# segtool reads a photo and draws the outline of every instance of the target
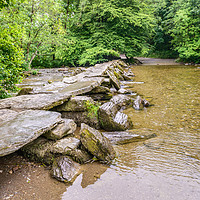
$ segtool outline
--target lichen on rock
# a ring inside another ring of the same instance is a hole
[[[81,124],[80,136],[81,142],[86,149],[93,155],[97,157],[99,160],[104,161],[110,163],[115,157],[115,152],[109,140],[99,131],[92,128],[85,124]]]

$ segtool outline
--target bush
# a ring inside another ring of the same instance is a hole
[[[100,63],[115,59],[115,58],[119,58],[119,53],[113,50],[109,50],[99,47],[93,47],[95,48],[86,49],[86,50],[81,56],[79,61],[79,65],[87,66],[91,65],[95,65],[96,63]]]
[[[24,59],[22,50],[16,42],[16,38],[20,36],[19,27],[15,26],[11,26],[13,27],[6,27],[8,28],[0,27],[0,99],[5,98],[9,96],[11,92],[16,92],[17,88],[15,84],[19,83],[22,79],[22,70],[21,66],[23,62],[23,58]]]

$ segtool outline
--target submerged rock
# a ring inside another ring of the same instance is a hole
[[[71,119],[63,119],[63,121],[56,126],[56,127],[51,130],[50,130],[44,134],[45,137],[49,139],[56,140],[63,138],[63,137],[71,134],[74,133],[77,127],[76,123]]]
[[[118,132],[102,132],[102,134],[110,140],[112,144],[114,144],[118,145],[130,143],[135,142],[137,142],[149,139],[157,136],[156,135],[156,134],[143,135],[135,134],[131,132],[127,131],[122,131]]]
[[[99,160],[107,162],[111,162],[115,157],[115,152],[109,140],[105,137],[104,137],[102,133],[97,130],[94,129],[85,124],[81,124],[80,138],[83,145],[92,155],[96,156]]]
[[[76,178],[80,173],[80,165],[68,157],[64,156],[63,156],[56,158],[53,163],[51,171],[51,175],[55,178],[60,181],[69,183],[73,183]]]
[[[163,139],[159,138],[152,138],[152,139],[145,141],[144,144],[145,146],[153,150],[159,149],[164,146],[164,144],[167,142]]]
[[[56,125],[62,121],[60,113],[53,112],[40,110],[29,110],[21,112],[16,116],[16,117],[8,121],[3,122],[0,127],[0,156],[4,156],[8,154],[12,153],[16,151],[25,145],[31,142],[41,135],[55,127]]]
[[[145,107],[149,107],[150,105],[150,104],[147,100],[143,99],[139,96],[137,96],[133,104],[134,109],[139,110],[143,109]]]
[[[108,102],[104,104],[99,108],[98,113],[99,121],[101,126],[104,130],[113,131],[123,131],[129,129],[131,129],[133,126],[132,122],[128,116],[128,115],[125,114],[118,111],[118,106],[112,102]]]

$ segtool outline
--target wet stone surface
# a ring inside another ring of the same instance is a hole
[[[128,143],[144,141],[145,140],[156,137],[156,134],[152,133],[150,133],[147,135],[140,134],[134,133],[130,131],[123,131],[119,132],[115,131],[116,132],[102,132],[103,135],[109,139],[112,144],[120,145],[124,144],[128,144]]]

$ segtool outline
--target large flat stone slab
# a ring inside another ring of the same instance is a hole
[[[23,95],[9,98],[0,100],[0,109],[4,109],[21,110],[31,110],[29,109],[38,110],[48,110],[54,107],[62,104],[67,101],[68,101],[71,96],[71,95],[66,93],[64,94],[46,94],[28,95]]]
[[[52,83],[51,83],[39,88],[35,88],[32,92],[29,93],[32,94],[50,94],[57,93],[61,90],[70,85],[63,82],[54,82]]]
[[[60,113],[47,111],[39,110],[28,110],[20,113],[14,118],[9,121],[6,121],[1,124],[0,129],[0,156],[4,156],[14,152],[16,151],[28,143],[29,143],[47,131],[55,127],[58,123],[62,121]]]
[[[93,80],[85,81],[83,80],[72,84],[61,90],[60,91],[61,95],[63,92],[64,94],[67,93],[73,95],[79,95],[89,92],[94,88],[100,85],[98,81]]]
[[[101,77],[105,75],[107,70],[108,70],[109,66],[111,66],[113,62],[112,61],[108,62],[99,64],[97,64],[93,67],[88,68],[86,72],[84,72],[84,76],[87,77]]]
[[[4,109],[0,110],[0,127],[3,122],[11,120],[16,117],[19,113],[15,111],[8,109]]]

